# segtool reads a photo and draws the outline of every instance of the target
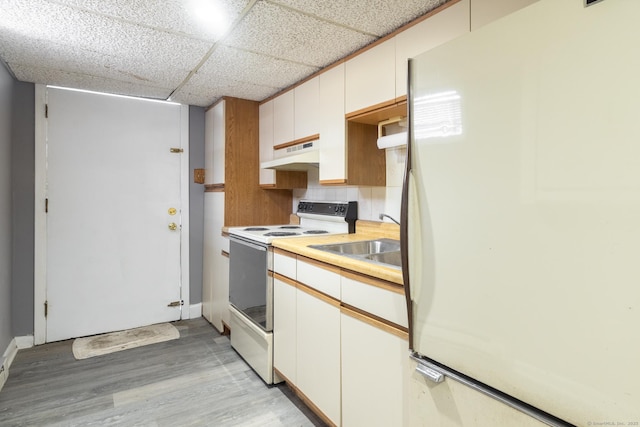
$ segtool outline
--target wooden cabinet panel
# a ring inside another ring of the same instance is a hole
[[[341,316],[342,409],[342,423],[343,427],[362,426],[405,426],[403,413],[404,385],[408,370],[408,343],[407,339],[375,327],[350,315],[350,310],[343,310]]]
[[[345,77],[345,112],[349,113],[393,100],[395,99],[395,40],[391,38],[354,57],[346,62]]]
[[[470,31],[469,18],[470,0],[462,0],[437,12],[419,23],[396,35],[395,53],[396,67],[395,75],[396,81],[396,98],[407,95],[408,59],[453,39]]]

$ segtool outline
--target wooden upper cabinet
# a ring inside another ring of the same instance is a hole
[[[320,94],[319,81],[319,77],[317,76],[294,88],[294,140],[312,137],[319,134],[319,98]]]
[[[395,39],[391,38],[377,45],[350,59],[346,62],[345,75],[345,110],[347,114],[381,105],[395,99]]]
[[[538,1],[539,0],[512,0],[508,1],[500,0],[471,0],[471,30],[473,31],[489,23]]]
[[[273,99],[273,147],[290,142],[294,140],[294,94],[292,90],[290,90]]]
[[[395,70],[396,86],[395,96],[398,98],[407,95],[408,59],[418,55],[470,31],[470,10],[469,0],[462,0],[441,10],[395,36],[395,54],[396,66]]]

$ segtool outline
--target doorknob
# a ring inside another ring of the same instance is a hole
[[[173,222],[168,224],[168,228],[173,231],[177,230],[178,227],[176,223]]]

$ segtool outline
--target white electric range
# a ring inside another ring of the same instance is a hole
[[[229,298],[231,318],[231,345],[269,385],[273,382],[272,366],[273,294],[273,279],[269,272],[273,266],[273,249],[271,245],[274,239],[307,237],[354,233],[357,216],[357,202],[332,202],[303,200],[298,205],[297,214],[300,218],[300,224],[288,224],[264,226],[230,227],[228,231],[230,236],[229,267]]]

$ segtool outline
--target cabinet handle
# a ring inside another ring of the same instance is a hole
[[[429,366],[417,358],[415,357],[411,357],[417,362],[416,371],[431,381],[437,383],[444,382],[444,375],[440,372],[433,368]]]

